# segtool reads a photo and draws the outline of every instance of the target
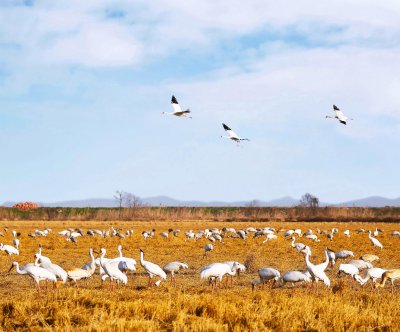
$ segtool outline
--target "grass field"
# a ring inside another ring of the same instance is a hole
[[[319,263],[324,260],[323,248],[327,245],[334,250],[347,249],[355,252],[356,258],[366,253],[378,254],[381,260],[373,265],[388,269],[400,268],[400,239],[389,236],[392,231],[400,229],[400,224],[358,223],[251,223],[184,222],[66,222],[3,221],[0,226],[10,228],[0,240],[5,244],[12,244],[11,229],[21,232],[20,256],[7,257],[4,252],[0,252],[0,317],[3,330],[125,330],[183,330],[218,331],[268,330],[283,331],[400,331],[400,282],[397,281],[393,293],[389,284],[383,289],[375,290],[368,284],[362,287],[349,277],[336,277],[339,263],[327,272],[332,284],[331,289],[327,289],[322,283],[316,288],[309,285],[286,286],[281,288],[251,290],[251,280],[257,276],[257,272],[241,274],[239,279],[235,277],[233,287],[211,290],[206,281],[198,279],[200,268],[210,263],[230,260],[245,261],[252,257],[254,268],[274,267],[282,272],[305,268],[304,257],[290,246],[290,241],[283,238],[283,233],[278,233],[278,239],[262,244],[263,238],[242,240],[227,238],[224,244],[215,243],[215,249],[207,258],[203,259],[204,246],[209,240],[184,241],[184,231],[226,226],[238,229],[250,227],[300,228],[304,231],[317,228],[328,230],[337,226],[340,232],[332,242],[321,235],[321,243],[315,243],[302,237],[299,241],[310,245],[313,251],[312,262]],[[13,260],[23,264],[31,262],[40,242],[43,246],[43,253],[66,270],[80,266],[89,261],[88,248],[92,247],[98,250],[104,246],[107,250],[107,257],[117,257],[117,245],[122,243],[125,256],[135,258],[138,263],[136,272],[129,275],[128,285],[111,292],[107,284],[102,285],[98,274],[85,282],[80,282],[81,289],[75,289],[72,284],[63,285],[56,290],[36,292],[31,278],[7,272]],[[147,288],[147,276],[139,263],[139,247],[144,250],[146,259],[162,266],[168,262],[178,260],[188,263],[190,268],[177,275],[177,286],[173,287],[169,281],[158,287]],[[111,226],[134,230],[134,236],[125,239],[92,237],[79,237],[77,247],[56,233],[69,227],[105,229]],[[367,233],[357,234],[353,231],[360,227],[367,229],[381,228],[386,231],[379,238],[385,249],[376,249],[370,244]],[[158,235],[145,241],[141,235],[141,231],[153,228],[160,232],[172,228],[181,230],[180,238],[165,239]],[[28,232],[48,227],[53,230],[48,237],[33,239],[27,236]],[[342,233],[346,228],[353,232],[350,238],[345,237]]]

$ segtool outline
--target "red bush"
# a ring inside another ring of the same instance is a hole
[[[39,208],[39,205],[37,203],[31,202],[19,202],[14,205],[13,208],[15,208],[21,211],[26,211],[35,209]]]

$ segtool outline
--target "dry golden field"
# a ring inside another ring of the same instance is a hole
[[[341,232],[331,242],[323,235],[319,244],[301,237],[300,242],[310,245],[313,251],[312,262],[319,263],[324,260],[323,248],[327,245],[336,251],[346,249],[354,251],[357,258],[366,253],[378,254],[381,259],[374,266],[390,269],[400,267],[400,239],[389,235],[394,230],[400,230],[400,224],[356,223],[249,223],[189,222],[82,222],[2,221],[0,230],[6,235],[0,239],[4,244],[12,244],[11,229],[21,232],[20,256],[7,257],[4,252],[0,252],[0,317],[2,330],[93,330],[97,331],[114,330],[144,330],[149,331],[164,330],[235,331],[400,331],[400,281],[396,282],[393,293],[389,282],[384,289],[375,290],[368,284],[362,287],[348,276],[340,278],[336,276],[339,263],[327,272],[333,286],[328,290],[321,282],[317,288],[307,285],[301,285],[251,290],[251,280],[257,276],[257,272],[245,273],[234,279],[233,287],[211,290],[206,281],[199,278],[199,269],[209,263],[236,260],[242,263],[253,256],[253,268],[274,267],[282,272],[305,268],[304,257],[291,247],[290,242],[283,238],[283,233],[278,233],[278,239],[262,244],[263,238],[245,240],[228,238],[221,244],[217,243],[214,250],[207,258],[203,259],[204,246],[209,240],[184,241],[184,231],[226,226],[238,229],[249,227],[300,228],[304,231],[318,228],[328,230],[337,226]],[[107,250],[107,257],[117,257],[117,244],[123,244],[125,256],[135,258],[138,263],[136,272],[129,275],[128,285],[110,291],[108,284],[102,285],[98,273],[85,282],[80,283],[81,289],[74,288],[72,284],[62,285],[57,290],[47,289],[37,293],[29,277],[16,274],[15,269],[7,274],[12,261],[17,261],[22,265],[32,261],[40,242],[43,246],[43,253],[66,270],[80,266],[89,261],[88,248],[92,247],[98,250],[104,246]],[[144,250],[146,259],[162,266],[168,262],[178,260],[188,263],[190,267],[177,275],[177,286],[173,287],[169,281],[158,287],[147,288],[147,276],[139,263],[139,247]],[[70,227],[80,227],[85,231],[89,229],[105,229],[111,226],[134,230],[134,236],[125,239],[92,237],[79,237],[77,247],[56,233]],[[360,227],[367,229],[381,228],[386,231],[379,238],[384,247],[381,251],[371,246],[367,233],[357,234],[353,231]],[[158,235],[145,241],[140,232],[154,228],[159,232],[172,228],[181,230],[180,238],[165,239]],[[49,227],[52,231],[49,236],[32,239],[27,236],[28,232]],[[345,237],[342,232],[348,228],[352,233],[350,238]],[[8,226],[9,231],[5,234],[1,228]]]

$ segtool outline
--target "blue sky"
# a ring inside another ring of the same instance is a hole
[[[336,1],[332,4],[313,1],[213,1],[63,1],[4,1],[0,2],[0,119],[1,183],[0,202],[10,200],[56,201],[97,197],[112,197],[116,190],[124,190],[143,197],[162,195],[188,200],[267,200],[289,195],[296,198],[309,191],[325,202],[337,202],[374,195],[398,198],[400,183],[398,174],[400,138],[400,5],[395,1]],[[183,107],[191,107],[193,120],[160,115],[164,111],[171,112],[170,99],[174,93]],[[226,123],[241,135],[252,139],[238,148],[235,143],[219,138],[224,134],[221,122]],[[332,112],[332,104],[337,104],[348,116],[356,118],[346,126],[323,117]]]

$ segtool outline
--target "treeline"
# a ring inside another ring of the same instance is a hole
[[[162,220],[169,221],[173,220],[184,221],[202,220],[207,221],[279,221],[283,222],[288,221],[333,221],[337,222],[364,221],[400,222],[400,207],[368,208],[350,207],[352,208],[338,207],[316,207],[312,208],[308,207],[149,207],[117,208],[46,208],[44,207],[28,211],[24,211],[14,208],[0,207],[0,220],[69,220],[73,221],[86,220],[109,221],[113,220],[130,221],[138,220],[136,221]]]

